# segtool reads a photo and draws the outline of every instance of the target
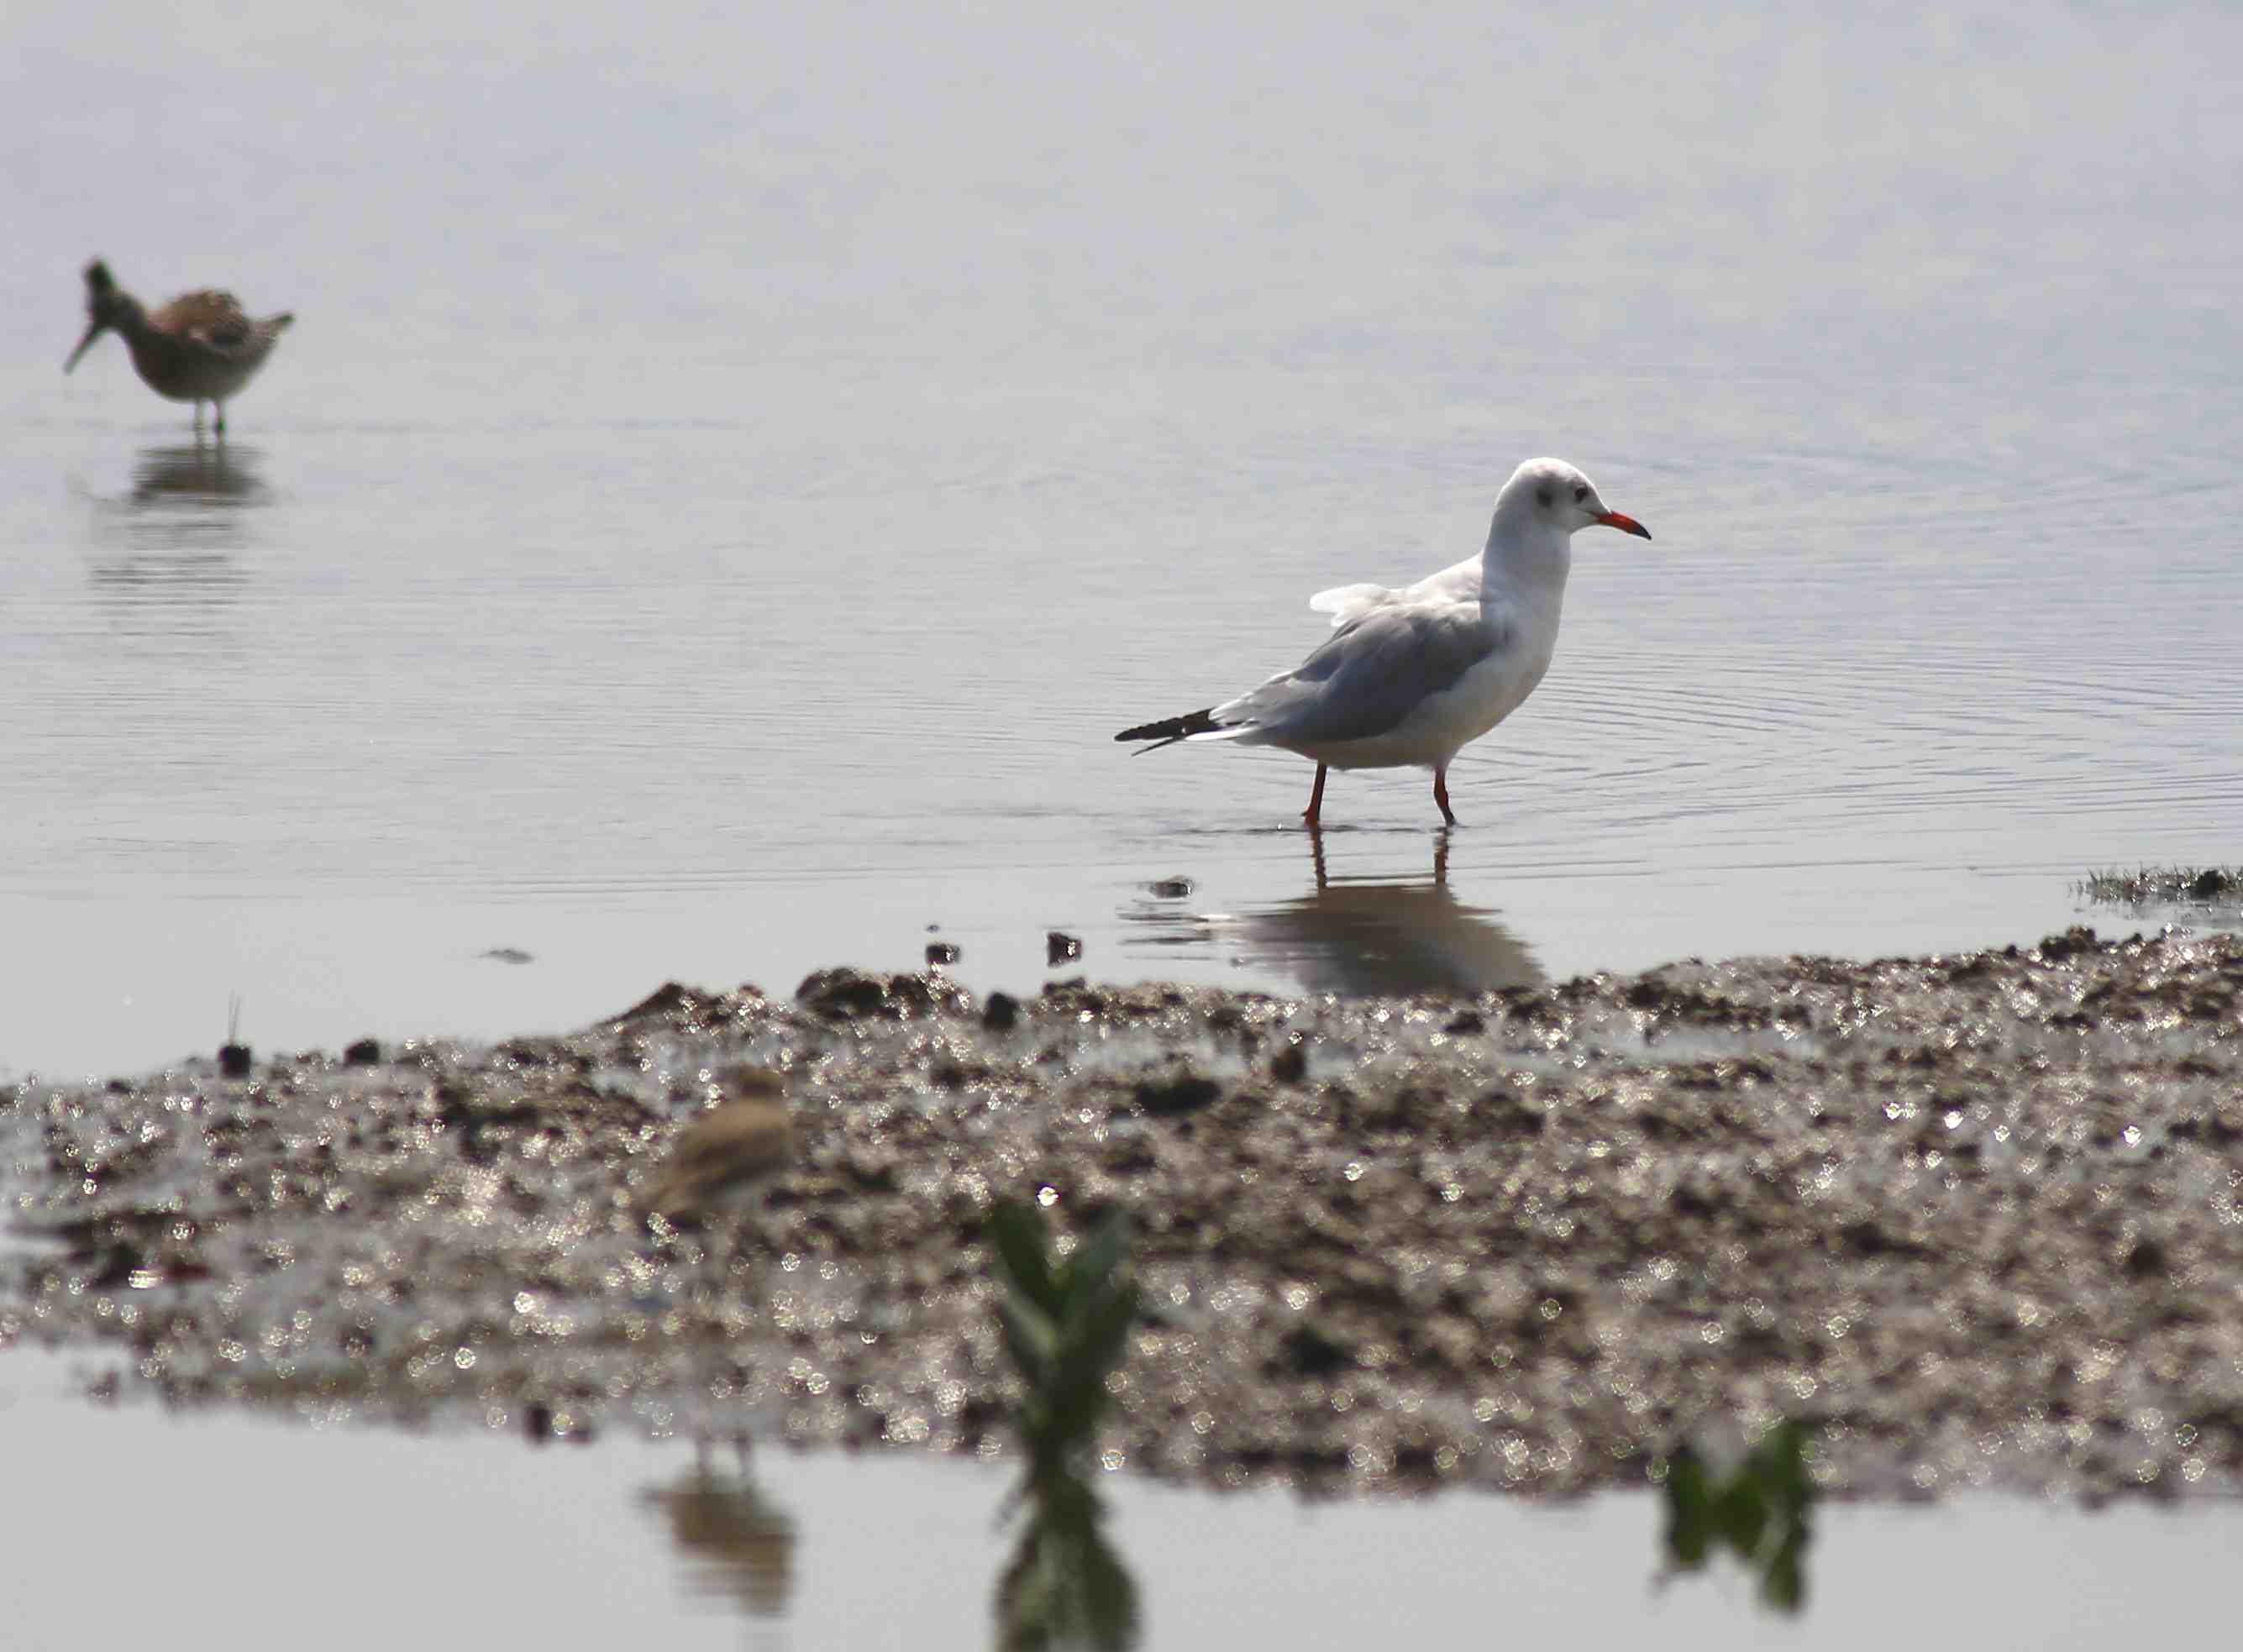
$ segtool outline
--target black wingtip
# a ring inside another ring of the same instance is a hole
[[[1155,741],[1162,745],[1176,742],[1198,734],[1214,732],[1219,726],[1209,716],[1213,708],[1209,707],[1180,715],[1143,724],[1122,731],[1114,737],[1117,742]],[[1145,749],[1157,749],[1158,746],[1148,746]]]

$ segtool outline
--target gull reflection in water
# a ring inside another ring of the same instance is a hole
[[[1529,948],[1490,911],[1458,901],[1447,883],[1451,832],[1436,833],[1430,876],[1407,879],[1334,878],[1328,868],[1322,830],[1309,831],[1314,887],[1297,898],[1234,914],[1178,915],[1170,905],[1123,912],[1123,919],[1158,925],[1169,931],[1151,937],[1153,945],[1209,948],[1228,952],[1238,963],[1270,969],[1295,979],[1308,991],[1363,997],[1434,991],[1472,993],[1512,986],[1540,986],[1547,978]]]
[[[797,1536],[792,1521],[753,1482],[742,1449],[736,1473],[718,1473],[705,1445],[697,1453],[695,1468],[675,1485],[649,1490],[643,1500],[663,1514],[684,1565],[688,1592],[700,1599],[726,1602],[754,1620],[778,1619],[786,1614],[793,1590]]]

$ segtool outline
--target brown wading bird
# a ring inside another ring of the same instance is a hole
[[[1553,656],[1574,532],[1598,524],[1649,540],[1648,531],[1631,518],[1606,507],[1586,475],[1561,460],[1538,458],[1522,464],[1499,493],[1483,552],[1402,589],[1361,583],[1327,590],[1310,598],[1310,608],[1331,614],[1336,633],[1297,667],[1227,702],[1122,730],[1116,741],[1208,742],[1276,746],[1314,760],[1318,767],[1303,821],[1317,828],[1328,769],[1427,766],[1433,773],[1433,796],[1446,825],[1455,825],[1445,778],[1455,754],[1513,712],[1539,683]]]
[[[704,1226],[703,1253],[712,1273],[711,1310],[727,1334],[738,1323],[726,1301],[744,1235],[723,1225],[723,1217],[753,1208],[772,1182],[793,1164],[796,1150],[785,1075],[765,1067],[742,1064],[718,1074],[709,1092],[724,1098],[677,1134],[665,1162],[631,1202],[633,1213],[661,1234],[687,1222]],[[744,1457],[749,1440],[744,1420],[734,1440]],[[744,1236],[752,1246],[762,1238],[751,1230]],[[760,1280],[751,1287],[751,1295],[763,1295]],[[751,1276],[760,1273],[751,1259]],[[722,1353],[721,1340],[711,1350]]]
[[[168,399],[193,402],[196,431],[201,431],[203,401],[214,405],[216,433],[226,431],[225,405],[256,373],[294,317],[287,312],[253,322],[232,294],[210,289],[187,292],[151,312],[117,285],[104,262],[97,259],[84,269],[90,325],[64,366],[68,373],[104,331],[116,331],[125,341],[138,374],[150,387]]]
[[[760,1066],[740,1066],[721,1074],[717,1085],[727,1098],[677,1133],[663,1168],[633,1202],[639,1215],[705,1219],[745,1204],[793,1161],[794,1140],[784,1075]]]

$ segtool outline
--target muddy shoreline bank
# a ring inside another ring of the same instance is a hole
[[[620,1428],[1003,1454],[1013,1385],[993,1324],[981,1219],[994,1196],[1036,1195],[1064,1222],[1124,1206],[1147,1308],[1122,1373],[1108,1459],[1183,1482],[1346,1489],[1470,1483],[1562,1494],[1635,1482],[1672,1447],[1802,1417],[1834,1490],[1913,1496],[1981,1484],[2085,1496],[2234,1489],[2243,1474],[2243,940],[2220,934],[2101,940],[2078,930],[2029,946],[1937,958],[1699,963],[1463,998],[1291,999],[1214,990],[1060,983],[1034,998],[975,997],[933,977],[820,971],[791,997],[667,987],[623,1015],[569,1036],[259,1058],[243,1080],[202,1062],[101,1087],[22,1082],[0,1091],[10,1239],[0,1254],[0,1338],[91,1353],[106,1393],[419,1424],[447,1421],[569,1434]],[[738,1223],[665,1229],[631,1209],[671,1141],[750,1063],[788,1073],[797,1158]]]

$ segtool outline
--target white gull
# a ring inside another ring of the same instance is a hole
[[[1317,769],[1304,822],[1317,827],[1328,769],[1423,765],[1433,771],[1433,796],[1446,824],[1456,824],[1445,780],[1449,764],[1461,747],[1487,733],[1522,703],[1543,678],[1554,652],[1574,532],[1597,524],[1650,539],[1641,524],[1606,507],[1590,479],[1568,463],[1546,457],[1522,463],[1499,495],[1483,552],[1398,590],[1364,582],[1326,590],[1310,598],[1310,608],[1332,614],[1335,634],[1296,668],[1227,702],[1123,730],[1115,739],[1158,742],[1230,741],[1283,748],[1317,762]]]

